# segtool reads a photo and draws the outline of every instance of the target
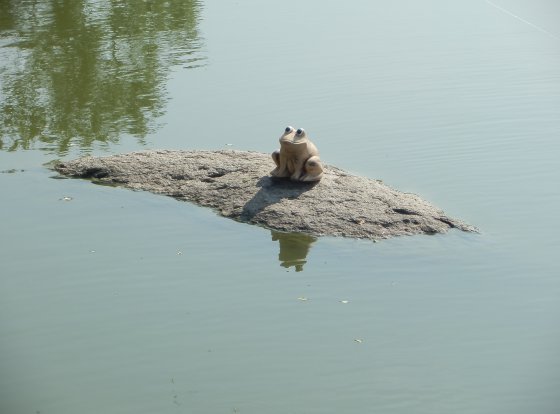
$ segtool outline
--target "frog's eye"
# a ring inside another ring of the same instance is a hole
[[[301,128],[300,128],[296,131],[296,135],[299,136],[301,136],[305,134],[305,130]]]
[[[291,133],[294,129],[293,127],[289,126],[288,125],[285,129],[285,133]]]

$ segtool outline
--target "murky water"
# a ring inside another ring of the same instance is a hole
[[[560,5],[550,0],[443,1],[262,2],[158,1],[4,1],[0,1],[0,232],[0,412],[5,413],[429,413],[556,413],[560,408],[560,302],[558,251],[560,93]],[[74,180],[56,180],[43,164],[56,158],[70,159],[87,153],[102,155],[148,148],[201,149],[231,148],[271,152],[285,124],[306,128],[328,163],[420,195],[481,229],[481,233],[399,238],[378,243],[281,234],[219,218],[213,212],[167,198]]]

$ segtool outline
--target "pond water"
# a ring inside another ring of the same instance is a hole
[[[305,1],[136,1],[90,0],[70,2],[0,1],[0,241],[0,412],[5,413],[453,413],[557,413],[560,408],[560,275],[557,213],[560,209],[560,3],[550,0]],[[85,154],[104,155],[143,149],[235,149],[271,152],[286,124],[306,128],[327,163],[419,195],[482,230],[478,235],[453,231],[446,235],[407,237],[377,242],[278,233],[224,219],[209,210],[151,194],[93,185],[87,181],[58,179],[44,164],[55,159],[71,159]]]

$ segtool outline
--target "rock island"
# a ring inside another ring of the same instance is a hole
[[[441,210],[416,195],[395,190],[377,180],[353,175],[333,166],[322,164],[321,181],[302,182],[269,175],[274,164],[270,155],[254,152],[228,150],[212,151],[191,151],[149,150],[105,157],[86,156],[75,160],[60,162],[53,168],[64,176],[89,179],[100,184],[120,186],[164,195],[213,209],[221,216],[283,232],[299,232],[317,236],[340,236],[373,240],[405,235],[444,233],[451,229],[472,232],[475,228],[457,219],[451,218]]]

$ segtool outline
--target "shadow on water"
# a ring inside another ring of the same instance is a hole
[[[318,239],[310,235],[299,233],[285,233],[271,230],[272,241],[279,241],[279,256],[278,256],[281,266],[287,268],[294,267],[297,272],[302,271],[304,265],[307,261],[306,259],[312,244]]]
[[[0,150],[12,151],[31,148],[37,143],[58,154],[65,154],[72,144],[88,150],[95,143],[117,142],[121,134],[126,133],[137,137],[141,143],[144,137],[156,128],[156,119],[165,112],[166,94],[165,85],[170,69],[178,64],[190,69],[203,65],[204,59],[200,52],[201,44],[197,28],[201,6],[198,0],[137,1],[133,0],[69,1],[42,1],[2,0],[0,6]]]

